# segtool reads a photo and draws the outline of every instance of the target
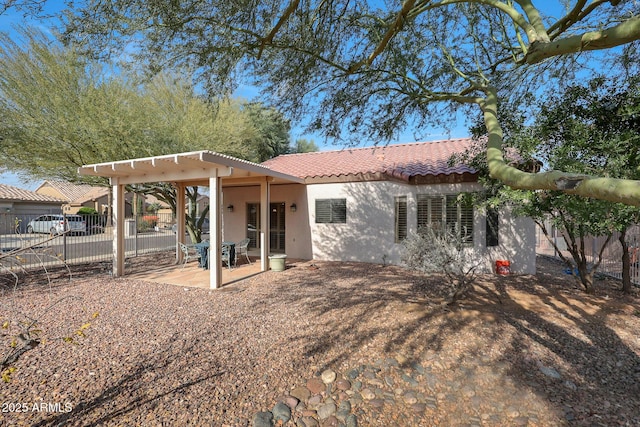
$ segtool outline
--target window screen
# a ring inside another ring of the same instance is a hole
[[[346,199],[316,199],[316,208],[315,223],[346,223]]]

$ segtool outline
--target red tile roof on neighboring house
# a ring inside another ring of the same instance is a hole
[[[368,175],[399,179],[407,182],[416,177],[462,175],[475,175],[476,171],[472,168],[463,164],[449,165],[449,159],[454,154],[463,152],[475,142],[469,138],[390,145],[375,147],[346,149],[335,151],[329,151],[284,155],[268,160],[262,164],[273,170],[307,179],[318,178],[341,177]]]
[[[51,196],[39,194],[35,192],[4,184],[0,184],[0,200],[11,201],[47,202],[56,203],[62,203],[65,201]]]
[[[105,187],[99,187],[83,184],[76,184],[64,181],[47,180],[36,189],[37,192],[41,188],[47,185],[57,190],[65,198],[67,202],[77,202],[81,203],[90,200],[99,198],[108,194],[109,190]]]

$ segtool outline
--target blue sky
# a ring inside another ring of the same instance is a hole
[[[12,32],[11,27],[15,24],[26,24],[35,25],[45,32],[50,32],[52,27],[56,26],[58,20],[52,19],[36,20],[24,18],[22,13],[11,10],[0,16],[0,31]],[[456,125],[451,128],[449,132],[443,129],[430,129],[422,130],[420,134],[425,136],[420,141],[427,141],[468,136],[468,132],[462,116]],[[325,144],[323,138],[318,135],[304,133],[302,123],[292,123],[291,137],[293,141],[300,139],[312,140],[323,150],[341,149],[340,145]],[[14,186],[34,191],[41,182],[40,180],[22,180],[14,174],[8,173],[0,173],[0,183]],[[258,95],[258,88],[244,85],[237,90],[235,95],[249,100]],[[416,142],[414,129],[408,128],[398,138],[390,143],[399,143]],[[53,13],[63,8],[65,3],[56,1],[47,1],[46,6],[47,13]],[[362,146],[374,145],[374,141],[363,141]]]

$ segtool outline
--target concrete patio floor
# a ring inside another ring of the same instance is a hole
[[[126,273],[126,277],[158,283],[164,283],[197,288],[209,289],[209,270],[198,267],[198,261],[194,260],[187,263],[184,267],[180,264],[169,264],[162,266],[154,265],[150,267],[149,271],[138,271]],[[222,286],[228,285],[243,279],[260,274],[260,259],[252,258],[252,263],[240,263],[231,269],[224,266],[222,272]]]

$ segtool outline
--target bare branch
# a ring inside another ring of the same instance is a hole
[[[289,5],[280,18],[269,34],[261,40],[261,46],[257,55],[257,59],[260,59],[263,51],[266,45],[271,44],[276,34],[282,26],[296,9],[299,4],[299,0],[293,0]]]
[[[393,24],[389,28],[375,50],[369,56],[366,60],[362,60],[354,64],[349,67],[349,73],[353,73],[364,65],[370,66],[378,55],[380,55],[385,49],[392,38],[401,31],[408,16],[415,3],[415,0],[405,0],[403,6]]]

